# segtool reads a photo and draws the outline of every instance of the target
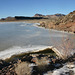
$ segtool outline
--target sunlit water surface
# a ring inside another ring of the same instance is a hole
[[[47,48],[50,46],[53,46],[61,44],[61,40],[67,38],[65,37],[75,38],[75,35],[74,34],[66,33],[54,30],[51,30],[35,26],[37,25],[36,23],[32,23],[18,22],[0,22],[0,58],[3,59],[11,56],[11,55],[20,53],[28,51],[37,50]],[[75,42],[75,40],[72,41]]]

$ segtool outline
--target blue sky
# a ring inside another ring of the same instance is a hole
[[[67,13],[71,12],[75,10],[75,0],[0,0],[0,18],[8,17],[9,16],[13,16],[11,17],[16,16],[32,16],[37,13],[46,15],[57,14],[55,13],[69,14]]]

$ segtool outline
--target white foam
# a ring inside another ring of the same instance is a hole
[[[53,46],[29,46],[25,47],[15,46],[13,47],[0,52],[0,59],[4,59],[3,60],[7,58],[9,58],[13,55],[20,54],[21,53],[25,53],[34,51],[35,52],[41,50],[43,50],[47,48],[51,48]]]

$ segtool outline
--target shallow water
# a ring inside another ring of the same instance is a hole
[[[36,24],[37,23],[33,23],[17,22],[0,22],[0,59],[3,59],[9,57],[14,54],[17,54],[23,52],[35,50],[44,49],[49,47],[50,46],[57,45],[59,43],[60,45],[62,37],[66,38],[67,37],[75,38],[75,35],[74,34],[66,33],[54,30],[51,30],[35,26]],[[75,41],[74,39],[73,42]]]

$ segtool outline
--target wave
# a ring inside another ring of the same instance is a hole
[[[9,48],[5,50],[0,52],[0,59],[4,59],[3,60],[7,58],[9,58],[13,55],[21,54],[22,53],[35,52],[49,48],[52,48],[52,46],[40,46],[42,45],[38,46],[32,46],[31,45],[27,46],[19,47],[21,46],[15,46],[11,48]]]

